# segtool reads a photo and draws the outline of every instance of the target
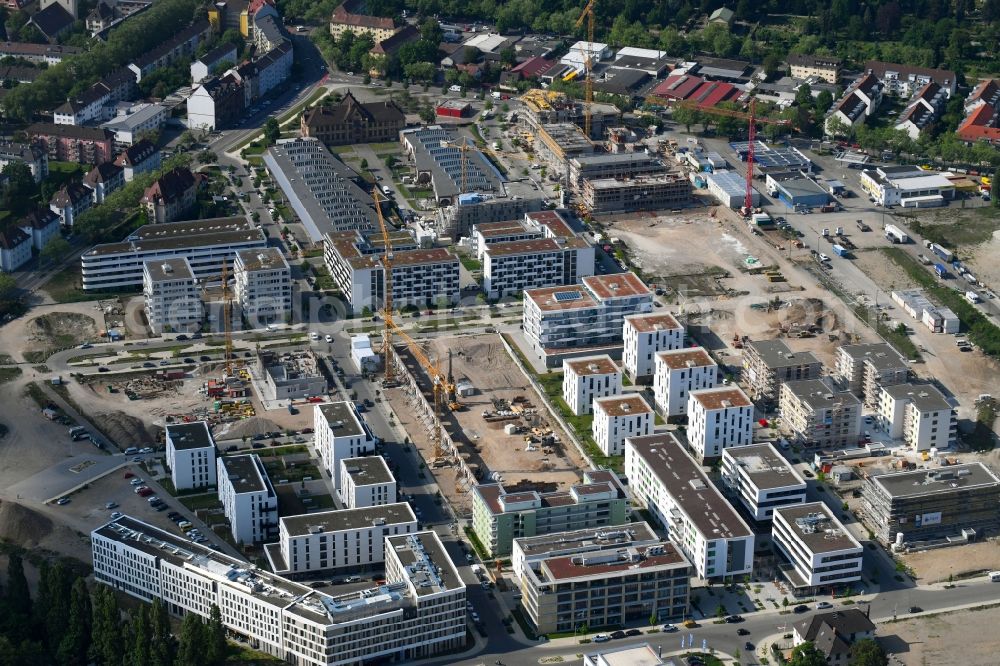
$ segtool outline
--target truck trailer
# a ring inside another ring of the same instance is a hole
[[[931,251],[945,262],[949,263],[953,261],[954,255],[951,251],[936,243],[932,243],[930,246]]]
[[[832,247],[833,252],[838,256],[847,258],[849,252],[846,248],[838,244],[834,244]]]
[[[886,225],[885,230],[885,235],[888,240],[893,243],[904,244],[909,242],[909,236],[900,229],[894,225]]]

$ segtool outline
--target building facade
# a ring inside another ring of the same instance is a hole
[[[171,480],[176,490],[199,488],[215,487],[217,483],[216,455],[217,449],[208,425],[204,420],[191,423],[169,424],[165,427],[166,443],[166,461],[171,473]]]
[[[691,391],[715,387],[718,380],[718,366],[705,349],[698,347],[663,351],[656,354],[653,386],[655,406],[666,418],[687,415],[688,400]]]
[[[781,386],[779,397],[779,412],[783,419],[782,427],[787,430],[797,444],[808,447],[828,447],[856,445],[861,433],[862,403],[852,392],[836,390],[828,379],[788,381]]]
[[[200,326],[204,316],[204,308],[198,283],[187,259],[181,257],[145,262],[143,266],[143,292],[146,317],[151,330],[156,336],[167,332],[185,332]]]
[[[597,445],[605,456],[618,456],[623,454],[626,438],[644,436],[652,433],[654,418],[653,410],[640,395],[632,393],[624,395],[612,395],[593,399],[593,411],[592,434]]]
[[[908,363],[896,350],[886,343],[869,343],[867,344],[845,345],[838,348],[835,371],[838,380],[842,387],[862,399],[865,406],[871,407],[876,404],[880,387],[904,383],[909,375]]]
[[[688,204],[691,198],[692,186],[690,180],[681,173],[667,173],[663,174],[648,174],[629,179],[608,178],[602,179],[584,180],[582,190],[583,205],[593,214],[603,214],[677,208]]]
[[[915,452],[946,449],[955,444],[957,436],[957,413],[955,408],[935,385],[903,383],[881,387],[876,405],[875,428],[886,432],[894,439],[901,439]]]
[[[788,563],[780,569],[797,594],[808,594],[852,584],[861,581],[863,548],[823,502],[814,502],[795,506],[776,508],[773,515],[772,542]]]
[[[315,405],[314,410],[314,444],[319,454],[324,467],[338,490],[340,486],[340,462],[345,459],[354,458],[374,452],[375,437],[364,420],[351,402],[342,401]]]
[[[340,463],[340,487],[339,491],[341,502],[349,509],[362,508],[397,503],[397,484],[384,458],[379,455],[344,459]]]
[[[303,137],[317,138],[328,146],[381,142],[394,142],[398,140],[399,134],[405,127],[405,114],[393,101],[383,102],[361,103],[348,91],[341,101],[331,107],[319,105],[306,110],[301,117],[301,133]]]
[[[841,62],[839,58],[828,56],[789,54],[786,59],[790,68],[790,74],[793,78],[802,79],[817,78],[831,84],[836,85],[838,81]]]
[[[737,498],[754,520],[760,522],[771,520],[774,512],[778,508],[805,503],[807,484],[791,464],[779,454],[772,444],[766,443],[724,449],[722,455],[721,477],[727,493],[732,497]]]
[[[593,413],[593,399],[621,394],[622,388],[622,380],[621,371],[608,355],[563,360],[563,398],[570,410],[577,416]]]
[[[185,167],[178,167],[161,175],[144,192],[141,202],[147,213],[150,222],[156,224],[173,222],[178,220],[190,212],[194,206],[196,198],[198,181],[192,172]]]
[[[779,340],[748,341],[743,351],[743,369],[742,378],[750,395],[756,400],[774,402],[778,400],[780,384],[786,381],[814,379],[819,379],[823,364],[810,352],[794,352],[783,342]]]
[[[623,369],[634,383],[652,383],[655,367],[655,356],[660,352],[681,349],[684,345],[684,327],[670,314],[651,313],[642,315],[630,315],[623,318]]]
[[[489,299],[502,299],[506,297],[519,296],[524,290],[560,285],[571,285],[577,283],[582,277],[594,274],[595,255],[593,246],[581,237],[566,238],[548,238],[488,244],[483,253],[483,289]]]
[[[37,123],[28,127],[26,131],[28,138],[33,142],[37,141],[46,150],[49,161],[56,160],[96,165],[111,160],[113,156],[113,135],[106,130],[98,128],[42,123]]]
[[[262,462],[257,454],[220,456],[217,462],[218,496],[230,525],[231,533],[235,542],[248,545],[268,541],[277,535],[277,496]]]
[[[254,327],[263,324],[290,320],[292,311],[292,282],[288,263],[280,250],[274,247],[256,250],[245,250],[236,252],[233,268],[235,301],[241,309],[243,317]]]
[[[687,432],[690,445],[698,457],[704,459],[717,459],[725,448],[745,446],[752,443],[752,435],[754,407],[748,396],[737,386],[721,386],[716,388],[694,390],[689,393],[688,406],[689,427]]]

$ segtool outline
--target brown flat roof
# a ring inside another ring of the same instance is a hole
[[[690,456],[672,433],[666,432],[652,435],[631,438],[627,440],[633,451],[643,459],[683,512],[708,540],[752,536],[753,533],[732,506],[712,483],[702,469]]]
[[[603,275],[593,275],[584,277],[583,282],[594,294],[599,299],[617,298],[651,294],[649,289],[638,276],[631,272],[621,274]]]
[[[587,554],[582,556],[570,555],[549,558],[543,561],[547,580],[562,580],[631,572],[662,567],[689,566],[688,562],[671,543],[665,542],[654,546],[637,546],[630,548],[616,548]],[[638,553],[639,558],[636,562],[630,556],[630,550]],[[619,557],[614,561],[606,561],[617,553]],[[596,563],[588,565],[588,561]]]
[[[547,239],[530,239],[489,244],[486,249],[487,253],[492,256],[506,256],[522,254],[534,254],[546,252],[558,252],[562,250],[562,246],[557,243],[555,239],[549,238]]]
[[[670,369],[681,369],[691,367],[696,367],[717,366],[715,362],[704,348],[699,347],[675,350],[670,350],[657,353],[657,358],[662,360]]]
[[[525,290],[524,295],[533,301],[543,311],[548,311],[582,309],[596,307],[597,302],[586,290],[579,286],[565,286],[547,287]]]
[[[392,263],[393,267],[413,265],[428,264],[451,262],[458,263],[458,258],[454,254],[443,248],[434,248],[432,249],[422,249],[394,252],[392,259]]]
[[[585,376],[601,374],[610,374],[619,372],[619,368],[608,355],[590,357],[578,358],[564,361],[564,365],[569,367],[577,376]]]
[[[527,218],[540,225],[545,225],[553,236],[562,237],[571,237],[577,235],[565,220],[559,212],[548,210],[528,213]]]
[[[493,236],[504,235],[514,232],[525,233],[538,233],[525,228],[524,224],[520,221],[498,221],[500,222],[479,223],[474,226],[476,231],[486,238]]]
[[[674,316],[668,313],[652,313],[650,314],[640,314],[625,316],[625,321],[629,322],[633,328],[642,333],[651,332],[659,330],[666,330],[682,328]]]
[[[652,410],[646,401],[638,395],[624,396],[608,396],[594,399],[594,404],[595,410],[599,406],[602,411],[612,417],[638,414],[652,412]]]
[[[690,393],[690,396],[696,399],[706,410],[713,410],[728,407],[743,407],[752,405],[752,403],[746,394],[742,390],[737,387],[722,387],[718,388],[697,390]]]

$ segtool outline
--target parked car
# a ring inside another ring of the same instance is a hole
[[[793,611],[797,614],[805,613],[809,610],[808,606],[804,605],[799,605],[794,607]]]
[[[624,631],[615,631],[610,634],[611,639],[620,639],[625,638],[626,635]]]
[[[144,482],[142,478],[140,477],[135,477],[129,482],[133,486],[139,486],[143,484]]]
[[[638,629],[633,628],[626,631],[625,632],[625,636],[631,637],[640,636],[642,635],[642,631]]]
[[[105,508],[106,509],[110,510],[118,507],[118,503],[113,501],[110,501],[106,503]]]
[[[155,452],[153,451],[155,450],[151,447],[144,447],[139,450],[139,453],[143,454],[147,454]]]
[[[922,608],[918,606],[910,606],[908,610],[909,613],[919,613],[924,612]]]
[[[124,515],[120,512],[115,511],[110,516],[111,521],[112,520],[117,520],[117,519],[122,517]]]
[[[127,455],[133,455],[137,453],[139,448],[135,447],[129,447],[124,450],[124,454]]]
[[[70,498],[66,497],[61,497],[63,498],[58,499],[56,503],[58,505],[65,505],[71,502]]]
[[[821,610],[833,608],[833,604],[829,602],[819,602],[816,607],[816,608]]]
[[[669,623],[664,625],[660,628],[662,632],[669,633],[677,632],[678,628],[674,625]]]
[[[598,634],[593,638],[593,642],[597,643],[601,643],[610,641],[612,639],[608,635],[604,634]]]

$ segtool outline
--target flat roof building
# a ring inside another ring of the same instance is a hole
[[[769,521],[777,508],[805,503],[807,484],[791,464],[769,443],[724,449],[722,455],[721,477],[728,494],[737,498],[755,521]]]
[[[638,522],[612,527],[588,528],[564,532],[551,533],[537,536],[516,538],[513,542],[511,561],[511,570],[517,580],[521,580],[529,563],[556,556],[578,554],[616,548],[658,544],[661,540],[647,522]]]
[[[663,351],[681,349],[684,344],[684,328],[671,313],[653,313],[625,316],[623,322],[623,368],[634,383],[650,383],[653,379],[656,354]]]
[[[142,288],[144,262],[186,257],[196,278],[200,280],[219,281],[224,261],[231,266],[238,251],[245,249],[259,249],[267,247],[267,237],[244,216],[144,225],[119,242],[95,245],[81,254],[82,286],[84,290],[105,291]]]
[[[623,454],[626,438],[642,436],[651,434],[653,429],[654,414],[652,409],[641,395],[636,393],[620,395],[611,395],[593,399],[593,410],[592,434],[597,445],[605,456],[619,456]]]
[[[560,285],[574,285],[582,278],[594,274],[595,260],[595,248],[582,237],[575,236],[570,238],[548,238],[488,244],[483,253],[483,289],[489,300],[521,295],[525,290]]]
[[[399,503],[280,517],[278,528],[279,542],[265,545],[265,551],[272,569],[280,575],[296,575],[343,569],[358,570],[384,562],[386,554],[384,548],[385,538],[396,535],[415,533],[418,529],[417,519],[408,503]]]
[[[340,463],[340,485],[339,494],[342,503],[350,509],[397,503],[397,483],[384,458],[379,455],[344,459]]]
[[[316,353],[309,349],[280,352],[263,349],[256,352],[256,363],[253,373],[254,377],[261,380],[262,386],[260,398],[273,401],[317,398],[327,395],[328,385],[319,363]]]
[[[852,392],[836,390],[829,379],[812,379],[784,382],[779,391],[779,412],[783,417],[782,429],[787,430],[795,441],[802,446],[827,448],[837,446],[856,445],[861,433],[862,403]]]
[[[238,544],[252,544],[268,541],[277,535],[277,497],[266,470],[257,453],[247,455],[219,456],[217,463],[218,494],[234,540]]]
[[[490,193],[496,195],[505,194],[504,177],[483,154],[470,143],[466,144],[467,150],[462,149],[463,142],[467,141],[448,129],[436,125],[401,131],[400,136],[404,150],[414,161],[418,183],[431,185],[437,204],[444,206],[449,205],[462,193]]]
[[[657,156],[644,152],[624,152],[620,153],[606,153],[590,155],[580,155],[573,158],[569,161],[569,180],[572,187],[581,188],[585,180],[591,180],[613,178],[634,178],[642,175],[663,173],[667,170],[666,166]]]
[[[823,502],[813,502],[799,505],[776,508],[773,515],[772,540],[777,550],[787,561],[787,565],[781,567],[782,574],[798,594],[811,594],[861,581],[863,548]]]
[[[90,532],[96,580],[145,602],[161,598],[170,614],[196,613],[207,621],[213,605],[219,607],[225,629],[278,659],[291,659],[304,666],[344,666],[380,659],[405,661],[422,659],[463,647],[466,633],[466,587],[436,534],[430,531],[386,539],[386,579],[384,585],[336,596],[327,595],[124,515]]]
[[[588,350],[613,348],[622,345],[624,316],[652,311],[653,293],[633,272],[620,274],[586,276],[578,286],[554,287],[528,290],[524,292],[523,324],[525,337],[531,345],[531,349],[551,367],[566,356],[586,354]]]
[[[171,480],[176,490],[215,487],[217,482],[216,469],[216,461],[217,451],[214,439],[205,420],[191,423],[169,424],[165,425],[166,453],[166,462],[171,474]]]
[[[718,366],[705,349],[701,347],[673,349],[656,353],[655,358],[653,389],[656,408],[666,417],[686,415],[691,391],[715,387],[718,380]]]
[[[687,409],[689,424],[687,434],[689,443],[696,456],[702,459],[717,459],[725,448],[745,446],[752,443],[752,435],[754,406],[747,395],[737,385],[728,385],[689,391]]]
[[[860,177],[861,189],[880,206],[900,205],[904,207],[928,207],[934,205],[943,205],[946,201],[954,198],[956,190],[954,183],[941,173],[923,171],[898,173],[890,171],[888,167],[862,170]]]
[[[233,269],[235,288],[235,302],[241,307],[243,318],[250,323],[251,328],[255,328],[262,324],[290,320],[292,313],[292,282],[288,263],[280,250],[272,247],[254,250],[237,251]]]
[[[542,493],[535,491],[523,491],[508,493],[501,484],[480,484],[473,487],[472,499],[473,529],[489,555],[499,557],[511,555],[513,540],[517,538],[582,529],[619,525],[627,522],[629,510],[628,498],[614,473],[607,471],[588,470],[583,473],[582,483],[575,484],[567,490]]]
[[[645,174],[629,179],[609,178],[584,180],[582,190],[583,205],[593,214],[602,214],[678,208],[690,203],[692,188],[690,180],[681,173],[670,172],[659,174]]]
[[[374,452],[375,438],[368,426],[352,402],[340,401],[315,405],[314,411],[314,445],[319,453],[324,468],[335,483],[335,487],[339,490],[340,478],[340,461],[349,458],[354,458]]]
[[[583,666],[676,666],[676,662],[672,659],[660,657],[661,650],[655,649],[649,643],[607,648],[583,655]]]
[[[743,206],[745,202],[746,186],[745,177],[734,171],[723,170],[700,175],[706,180],[708,191],[721,205],[731,209],[737,209]],[[754,206],[758,206],[760,202],[760,195],[756,188],[752,188],[752,201]]]
[[[618,367],[608,355],[591,356],[563,360],[563,398],[570,410],[577,416],[592,413],[594,399],[621,394],[622,387],[622,374]]]
[[[702,469],[684,449],[674,434],[667,432],[626,440],[625,470],[633,496],[641,505],[648,509],[669,532],[669,536],[691,562],[698,577],[715,580],[727,576],[750,574],[753,566],[754,533],[712,483]]]
[[[838,348],[835,371],[838,380],[842,386],[860,398],[866,406],[872,407],[876,404],[880,386],[888,386],[905,382],[909,374],[909,368],[905,359],[888,343],[868,343],[865,344],[844,345]]]
[[[742,378],[754,400],[777,401],[781,383],[794,380],[819,379],[823,364],[810,352],[793,352],[782,340],[760,340],[747,342],[743,351],[743,371]]]
[[[875,428],[886,432],[894,439],[901,439],[915,452],[946,449],[955,444],[957,437],[957,412],[953,405],[938,388],[930,384],[903,383],[880,387],[876,403]]]
[[[146,318],[153,333],[159,335],[165,332],[185,332],[200,327],[204,314],[204,309],[199,286],[187,258],[183,257],[177,257],[166,259],[143,262],[143,292]]]
[[[1000,526],[1000,479],[982,463],[978,462],[933,469],[923,469],[870,476],[862,486],[862,520],[883,544],[897,543],[914,545],[953,538],[959,544],[965,538],[978,538],[995,533]]]

